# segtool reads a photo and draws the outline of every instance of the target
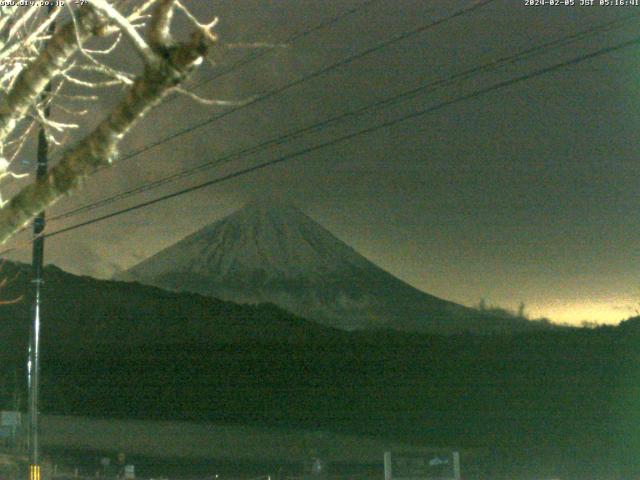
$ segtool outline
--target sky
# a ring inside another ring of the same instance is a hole
[[[583,322],[616,323],[640,310],[640,233],[638,184],[640,169],[637,127],[640,123],[639,45],[608,53],[480,95],[228,181],[47,239],[45,261],[77,274],[108,278],[249,202],[275,197],[290,201],[373,262],[422,291],[466,305],[477,305],[480,300],[514,310],[524,301],[527,315],[575,324]],[[564,38],[617,19],[631,18],[611,29],[480,74],[345,121],[167,185],[49,225],[49,232],[265,161],[425,109],[495,84],[635,38],[640,20],[640,6],[556,6],[526,6],[526,0],[497,0],[382,48],[126,160],[92,177],[74,195],[59,202],[47,214],[55,215],[340,114],[554,40]],[[467,0],[278,0],[222,0],[190,3],[199,19],[218,15],[221,46],[189,83],[189,88],[204,97],[244,103],[334,63],[479,2]],[[203,105],[178,95],[146,117],[124,142],[120,150],[125,155],[235,107]],[[81,125],[85,132],[116,102],[120,91],[101,96]],[[6,245],[21,247],[8,258],[29,261],[28,235],[22,234]],[[130,50],[122,48],[114,62],[137,67]],[[337,16],[338,20],[289,42],[289,38]],[[258,52],[260,57],[241,66],[233,66]],[[26,149],[24,165],[34,153]],[[247,45],[268,44],[268,50]]]

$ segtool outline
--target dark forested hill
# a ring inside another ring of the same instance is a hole
[[[322,327],[271,306],[240,306],[195,295],[171,293],[145,286],[75,277],[50,267],[46,277],[43,325],[43,410],[48,413],[131,418],[210,420],[214,422],[373,434],[404,440],[418,439],[437,445],[462,445],[522,452],[544,451],[559,461],[609,462],[635,469],[636,452],[640,445],[640,409],[640,319],[629,320],[618,327],[545,331],[512,335],[476,336],[472,335],[430,336],[383,330],[351,333]],[[11,407],[15,379],[23,379],[29,303],[1,306],[0,355],[3,377],[2,406]],[[28,283],[20,277],[4,289],[5,298],[15,298]],[[19,266],[6,265],[4,272],[13,279]]]

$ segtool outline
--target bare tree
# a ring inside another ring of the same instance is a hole
[[[201,24],[179,0],[89,0],[77,6],[58,4],[49,15],[41,4],[30,6],[0,6],[0,181],[17,177],[13,165],[31,131],[39,127],[43,128],[49,141],[58,148],[58,161],[42,181],[30,183],[7,201],[0,200],[0,244],[5,242],[36,215],[76,187],[83,178],[115,160],[119,142],[142,117],[171,91],[180,90],[180,85],[203,60],[216,39],[212,29],[217,21]],[[120,101],[93,130],[84,134],[72,144],[66,141],[71,130],[78,129],[78,121],[56,122],[47,118],[44,111],[53,103],[70,114],[70,119],[88,112],[73,107],[72,103],[93,98],[106,88],[121,86],[124,90]],[[107,58],[121,43],[137,53],[143,64],[141,71],[137,73],[121,71],[108,64]],[[184,14],[193,27],[189,39],[177,42],[172,35],[173,16],[177,12]],[[95,37],[110,44],[100,49],[91,49],[87,46]],[[55,20],[59,26],[51,33],[48,25]],[[54,90],[47,94],[47,87],[52,81]]]

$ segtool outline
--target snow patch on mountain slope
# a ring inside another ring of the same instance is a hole
[[[525,321],[495,318],[417,290],[369,261],[295,207],[285,204],[266,202],[253,202],[240,210],[206,227],[147,259],[118,277],[122,280],[134,280],[171,290],[188,291],[241,303],[271,302],[300,316],[343,329],[388,327],[403,330],[439,333],[509,331],[528,327]]]
[[[296,208],[288,205],[269,205],[253,203],[231,215],[200,230],[131,269],[128,274],[141,278],[156,277],[172,273],[201,275],[217,281],[251,276],[257,272],[263,273],[266,280],[292,279],[335,273],[351,268],[367,269],[374,266]]]

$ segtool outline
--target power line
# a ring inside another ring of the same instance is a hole
[[[319,130],[350,117],[360,115],[372,109],[382,108],[406,99],[414,97],[474,76],[487,71],[525,59],[537,54],[544,53],[552,48],[569,44],[594,34],[617,28],[623,24],[640,17],[640,13],[631,16],[618,19],[577,32],[573,34],[553,40],[463,71],[444,79],[436,80],[393,96],[338,115],[270,139],[253,146],[236,151],[194,167],[181,171],[160,179],[79,207],[50,218],[50,221],[71,217],[137,194],[151,190],[229,161],[244,157],[262,150],[268,146],[278,145],[307,133]]]
[[[174,133],[123,156],[113,165],[119,165],[126,160],[133,158],[162,144],[219,120],[225,117],[280,94],[311,79],[315,78],[383,49],[395,43],[402,41],[431,29],[455,18],[459,17],[483,7],[496,0],[483,0],[460,9],[447,16],[398,35],[369,48],[322,68],[291,82],[261,95],[247,102]],[[114,167],[110,165],[98,169],[98,171]]]
[[[282,43],[287,44],[291,44],[316,32],[332,25],[368,7],[379,0],[365,0],[364,2],[337,15],[323,20],[314,26],[306,30],[295,33],[283,40]],[[232,73],[238,69],[261,58],[271,52],[272,48],[264,48],[257,51],[222,70],[192,86],[192,88],[198,88],[217,79]],[[175,95],[165,101],[165,104],[175,100],[180,97]]]
[[[368,7],[379,0],[365,0],[364,2],[340,14],[324,20],[310,29],[296,33],[286,38],[283,42],[288,44],[293,43],[312,34],[317,31],[330,26],[358,12],[359,11]],[[258,51],[235,63],[224,70],[210,77],[195,85],[194,88],[197,88],[203,85],[211,82],[236,70],[241,67],[250,63],[268,54],[271,50],[266,49]]]
[[[496,0],[484,0],[460,9],[447,16],[419,27],[415,29],[401,34],[367,49],[314,72],[276,89],[268,92],[249,102],[228,110],[205,120],[174,133],[157,141],[146,145],[135,151],[121,157],[115,165],[120,165],[123,161],[128,160],[171,140],[205,126],[243,109],[279,94],[310,79],[315,78],[388,46],[416,35],[436,26],[485,6]],[[53,217],[57,219],[75,214],[76,210]],[[98,169],[100,171],[114,166],[106,166]]]
[[[460,9],[447,16],[398,35],[369,48],[298,79],[274,90],[269,91],[251,101],[221,113],[195,125],[186,128],[141,148],[122,157],[115,165],[119,165],[124,161],[137,156],[160,145],[204,126],[212,123],[240,110],[277,95],[306,81],[315,78],[389,46],[440,25],[448,21],[476,10],[496,1],[494,0],[481,0]],[[97,169],[94,174],[113,166],[109,165]],[[0,255],[7,252],[3,250]]]
[[[370,6],[380,0],[366,0],[361,3],[337,15],[323,20],[314,26],[306,30],[292,34],[282,42],[291,44],[316,32],[332,25]],[[222,71],[217,73],[209,78],[193,86],[193,88],[197,88],[203,85],[235,71],[235,70],[260,58],[271,51],[268,49],[263,49],[239,61]],[[135,152],[122,158],[121,160],[127,159],[140,153]],[[60,215],[55,217],[51,217],[50,220],[62,217]],[[174,96],[172,99],[178,98]]]
[[[307,154],[336,144],[417,118],[463,101],[470,100],[481,96],[540,76],[556,70],[568,67],[596,57],[632,46],[637,46],[640,42],[640,35],[632,39],[613,46],[608,47],[565,61],[510,79],[495,84],[421,110],[416,111],[396,119],[387,121],[301,150],[245,169],[214,179],[147,201],[98,217],[45,234],[45,237],[51,237],[139,209],[176,197],[239,177]]]

